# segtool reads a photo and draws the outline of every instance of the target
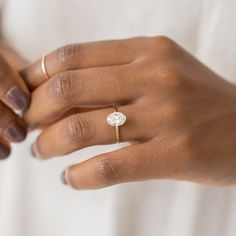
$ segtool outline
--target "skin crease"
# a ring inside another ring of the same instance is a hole
[[[127,115],[127,122],[120,129],[122,141],[136,141],[131,146],[112,152],[105,153],[78,164],[68,167],[64,175],[66,183],[76,189],[95,189],[126,182],[154,179],[166,179],[185,180],[205,184],[224,186],[236,184],[236,91],[235,86],[225,81],[201,63],[170,39],[166,37],[157,37],[141,38],[97,42],[65,46],[49,54],[46,59],[46,68],[50,78],[46,81],[40,67],[40,60],[26,67],[21,73],[28,85],[33,90],[31,106],[25,114],[25,120],[29,126],[34,127],[47,126],[39,136],[34,145],[34,151],[38,158],[45,159],[70,153],[92,145],[115,143],[115,128],[109,126],[106,122],[107,115],[113,111],[112,104],[120,105],[118,110]],[[75,108],[85,107],[85,112],[80,112]],[[64,115],[68,110],[70,114]]]

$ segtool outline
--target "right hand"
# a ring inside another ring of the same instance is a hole
[[[10,144],[12,142],[21,142],[25,139],[27,134],[26,127],[23,122],[20,118],[14,111],[21,112],[25,111],[28,107],[30,103],[30,94],[25,84],[17,72],[18,67],[17,69],[14,65],[14,69],[1,54],[0,57],[0,159],[4,159],[8,157],[11,151]]]

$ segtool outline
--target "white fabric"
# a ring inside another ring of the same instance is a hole
[[[89,148],[63,158],[42,162],[32,159],[29,153],[29,147],[36,135],[32,134],[23,145],[16,145],[10,160],[0,163],[0,236],[7,236],[76,236],[80,235],[93,236],[174,236],[234,236],[236,231],[235,221],[236,213],[236,188],[220,188],[206,187],[189,183],[168,181],[154,181],[143,183],[126,184],[97,191],[74,191],[62,185],[59,180],[60,173],[67,165],[81,161],[101,152],[114,149],[115,146]],[[104,39],[123,38],[140,35],[167,35],[174,39],[225,78],[231,81],[236,81],[236,46],[236,1],[230,0],[132,0],[7,0],[3,21],[5,37],[15,49],[29,59],[33,60],[57,47],[73,42],[91,41]]]

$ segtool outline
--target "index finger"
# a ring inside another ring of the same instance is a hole
[[[134,51],[131,46],[133,43],[129,44],[131,40],[135,41],[135,39],[130,39],[126,40],[117,40],[94,42],[68,45],[58,49],[48,54],[47,56],[40,59],[31,65],[30,65],[23,69],[20,73],[30,88],[33,89],[37,87],[43,83],[49,78],[57,74],[68,70],[72,70],[88,68],[94,67],[109,66],[120,65],[129,63],[135,59],[135,55]]]

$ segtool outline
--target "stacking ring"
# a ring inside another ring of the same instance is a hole
[[[116,135],[117,145],[120,141],[120,132],[119,127],[125,124],[125,123],[127,119],[127,118],[122,112],[118,112],[118,111],[117,107],[114,107],[115,111],[107,116],[107,122],[110,126],[114,126],[116,129]]]
[[[45,64],[46,56],[43,56],[41,62],[41,68],[44,75],[46,79],[49,79],[48,73],[47,72]]]

